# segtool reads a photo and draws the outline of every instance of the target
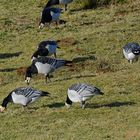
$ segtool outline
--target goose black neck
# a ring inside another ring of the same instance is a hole
[[[67,94],[67,96],[66,103],[70,105],[72,105],[72,102],[69,98]]]
[[[37,67],[36,67],[34,62],[31,66],[31,73],[34,74],[38,73]]]
[[[34,74],[38,73],[37,69],[34,63],[32,65],[27,68],[25,77],[32,77],[32,74]]]
[[[38,51],[35,51],[31,58],[36,57],[37,58],[39,54],[38,55]]]
[[[37,55],[43,56],[47,56],[49,53],[48,49],[46,48],[39,48],[37,52],[39,54]]]
[[[12,101],[11,93],[5,98],[4,99],[2,104],[3,105],[1,106],[6,108],[8,103]]]

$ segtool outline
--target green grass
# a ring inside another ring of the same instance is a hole
[[[101,7],[94,10],[75,10],[80,8],[78,4],[74,3],[69,5],[69,10],[61,15],[61,19],[65,20],[67,24],[61,24],[56,28],[52,25],[50,29],[46,27],[39,31],[38,26],[41,9],[43,5],[43,1],[36,2],[32,0],[23,1],[19,0],[9,1],[11,0],[1,0],[0,3],[0,90],[0,98],[1,102],[8,93],[15,88],[22,86],[27,86],[24,82],[24,75],[18,75],[15,69],[22,67],[26,67],[31,64],[30,58],[37,45],[40,41],[48,39],[61,40],[68,38],[73,38],[77,43],[66,45],[64,43],[58,51],[58,57],[70,60],[76,60],[72,67],[65,67],[53,73],[52,82],[45,84],[44,75],[34,76],[31,82],[31,86],[37,89],[45,90],[51,93],[51,97],[42,98],[29,106],[29,109],[23,110],[20,105],[9,104],[7,110],[3,113],[0,114],[0,139],[3,140],[54,140],[135,140],[140,140],[140,100],[139,96],[140,88],[140,78],[139,69],[140,61],[137,62],[131,65],[123,58],[122,51],[122,47],[129,42],[136,42],[140,43],[140,17],[139,0],[131,1],[124,4],[112,5],[105,7]],[[87,102],[87,106],[85,110],[81,109],[78,103],[73,104],[72,108],[69,109],[65,108],[64,104],[66,97],[67,89],[72,83],[85,82],[101,88],[105,95],[92,98],[91,100]],[[20,54],[17,56],[11,56],[16,53]]]

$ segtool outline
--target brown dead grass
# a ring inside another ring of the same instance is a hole
[[[78,43],[76,39],[75,41],[75,39],[71,37],[66,37],[68,38],[63,38],[59,40],[57,40],[58,45],[64,47],[76,45]]]
[[[16,71],[17,75],[25,75],[27,67],[20,67],[19,68],[18,67]]]
[[[100,73],[104,73],[113,71],[109,62],[105,60],[101,60],[101,62],[100,60],[96,67],[97,71],[95,72]]]
[[[126,139],[137,138],[135,137],[140,137],[140,131],[136,130],[130,130],[132,131],[127,131],[126,135]]]
[[[2,83],[3,80],[0,76],[0,85],[2,85],[3,81]]]

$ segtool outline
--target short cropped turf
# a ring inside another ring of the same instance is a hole
[[[42,0],[35,1],[33,0],[0,0],[0,104],[10,91],[18,87],[27,86],[24,80],[24,72],[20,71],[21,67],[24,68],[28,67],[31,63],[31,57],[39,42],[46,40],[59,40],[60,49],[57,50],[57,56],[62,59],[73,60],[73,63],[71,67],[64,67],[52,73],[53,77],[46,85],[44,75],[34,75],[29,86],[50,92],[52,96],[42,98],[30,105],[25,110],[19,105],[9,103],[6,111],[0,114],[0,140],[140,140],[140,61],[130,64],[123,56],[122,51],[122,47],[129,42],[136,42],[140,44],[140,4],[139,0],[129,0],[125,3],[121,4],[113,4],[106,6],[97,7],[96,9],[89,9],[85,10],[81,9],[80,5],[75,2],[69,4],[68,11],[62,13],[60,20],[62,21],[58,26],[52,23],[50,28],[46,27],[41,30],[38,27],[42,9],[46,2]],[[85,109],[81,109],[79,103],[74,103],[70,109],[67,109],[64,104],[66,99],[67,91],[68,87],[75,83],[85,83],[93,85],[101,89],[104,94],[103,96],[96,96],[87,102]]]

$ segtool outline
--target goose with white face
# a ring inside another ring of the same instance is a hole
[[[48,23],[50,25],[51,22],[55,22],[58,23],[59,19],[62,9],[58,8],[50,7],[46,8],[44,8],[42,12],[41,19],[39,25],[39,29],[41,29],[45,26],[44,25]]]
[[[6,108],[1,106],[0,107],[0,112],[3,112]]]
[[[138,43],[132,43],[134,42],[126,44],[123,48],[123,53],[125,58],[131,63],[133,63],[135,59],[137,61],[140,55],[140,47]]]
[[[101,90],[94,86],[83,83],[78,83],[80,84],[74,84],[68,88],[67,96],[65,104],[67,107],[67,108],[71,108],[69,107],[71,106],[73,102],[80,102],[81,104],[81,108],[84,109],[85,107],[85,102],[94,96],[98,95],[102,95],[105,93],[101,92]]]
[[[0,112],[2,112],[6,109],[9,102],[11,102],[15,104],[19,104],[23,106],[24,107],[25,107],[29,104],[34,102],[35,101],[39,98],[44,96],[48,96],[49,94],[48,92],[35,89],[34,89],[30,87],[21,87],[17,88],[10,92],[7,97],[4,98],[2,103],[0,107]]]
[[[45,25],[46,24],[40,23],[39,28],[40,29],[42,29]]]
[[[60,59],[51,58],[49,57],[41,56],[37,58],[36,59],[36,60],[32,62],[32,64],[27,68],[25,76],[25,81],[28,85],[30,83],[32,76],[32,75],[37,74],[41,74],[45,75],[45,80],[47,84],[47,80],[48,78],[50,82],[50,76],[49,74],[55,71],[55,70],[60,68],[64,66],[71,66],[72,62],[72,61]]]
[[[25,81],[29,86],[31,79],[31,77],[26,77]]]

